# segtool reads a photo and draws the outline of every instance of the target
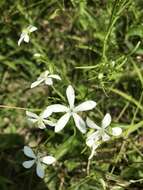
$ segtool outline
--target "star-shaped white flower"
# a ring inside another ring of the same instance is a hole
[[[69,121],[70,117],[73,117],[76,127],[83,133],[87,132],[86,131],[86,125],[84,121],[77,113],[79,112],[91,110],[96,107],[96,102],[91,100],[86,101],[77,106],[74,106],[75,98],[75,93],[73,87],[70,85],[69,85],[66,91],[67,98],[68,100],[69,106],[65,106],[60,104],[55,104],[47,107],[45,111],[44,112],[45,114],[50,111],[56,113],[61,112],[65,112],[65,113],[58,121],[55,126],[55,132],[59,132],[60,131],[64,128],[68,121]]]
[[[42,113],[38,116],[37,114],[27,111],[26,112],[27,117],[28,115],[28,120],[32,122],[32,123],[36,123],[38,127],[38,128],[42,129],[46,128],[46,125],[55,126],[55,124],[51,121],[47,119],[52,113],[50,112],[46,112],[46,114]]]
[[[30,38],[29,37],[30,33],[31,33],[37,30],[37,27],[30,25],[25,29],[23,30],[20,36],[20,39],[18,41],[18,45],[19,47],[22,42],[23,41],[27,43],[29,43]]]
[[[36,81],[31,84],[31,88],[33,88],[37,86],[42,83],[45,83],[47,85],[53,85],[53,79],[61,80],[60,76],[55,74],[50,74],[48,70],[47,70],[42,73],[40,75],[37,79]]]
[[[47,156],[41,157],[41,154],[39,154],[35,155],[35,154],[31,148],[27,146],[24,146],[24,150],[23,148],[24,153],[27,157],[31,158],[31,160],[25,161],[24,161],[22,165],[23,165],[23,167],[27,168],[27,169],[32,167],[35,163],[36,165],[36,173],[38,177],[43,178],[44,176],[44,168],[41,163],[43,163],[49,165],[54,164],[52,163],[56,162],[56,159],[52,156]]]
[[[100,127],[93,122],[93,121],[88,118],[87,118],[86,122],[89,127],[93,129],[96,129],[96,132],[94,132],[87,138],[86,142],[87,146],[91,147],[95,144],[96,144],[97,141],[102,140],[104,143],[104,141],[108,141],[110,138],[110,136],[106,133],[108,133],[107,128],[110,125],[111,121],[111,117],[109,113],[107,113],[104,117],[102,121],[101,127]],[[112,135],[114,136],[118,136],[122,133],[122,129],[119,127],[116,127],[112,128]]]

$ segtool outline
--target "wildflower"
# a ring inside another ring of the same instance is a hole
[[[22,42],[23,41],[27,43],[29,43],[29,39],[31,39],[29,37],[30,33],[31,33],[37,30],[37,27],[30,25],[25,29],[23,30],[20,36],[20,39],[18,41],[18,45],[19,47]]]
[[[86,131],[86,125],[83,119],[77,114],[78,112],[87,111],[92,109],[96,106],[96,102],[94,101],[88,100],[90,101],[86,101],[75,107],[74,105],[75,99],[75,93],[73,87],[70,85],[69,85],[66,91],[66,95],[68,100],[69,106],[65,106],[60,104],[55,104],[47,107],[45,111],[45,113],[50,111],[56,113],[61,112],[65,112],[65,113],[58,121],[55,126],[55,132],[59,132],[60,131],[64,128],[68,121],[69,121],[70,117],[73,117],[76,127],[83,133],[87,132]]]
[[[31,148],[27,146],[24,146],[24,150],[23,148],[24,153],[27,157],[31,158],[31,160],[25,161],[24,161],[22,165],[23,165],[23,167],[27,168],[27,169],[32,167],[35,163],[36,165],[36,173],[38,177],[43,178],[44,176],[44,168],[41,163],[43,163],[49,165],[53,164],[56,160],[53,156],[47,156],[41,157],[41,154],[37,154],[37,157]]]
[[[27,117],[28,115],[28,120],[32,122],[32,123],[36,123],[38,126],[38,128],[42,129],[46,128],[46,125],[54,126],[55,124],[51,121],[47,119],[45,119],[51,115],[51,112],[47,112],[46,114],[42,113],[38,116],[37,114],[27,111],[26,112]]]
[[[86,122],[89,127],[93,129],[96,129],[96,132],[92,133],[87,139],[86,143],[88,146],[94,144],[94,142],[96,142],[101,139],[103,140],[101,141],[107,141],[111,138],[110,137],[108,134],[107,127],[110,125],[111,121],[111,117],[109,113],[107,113],[104,117],[102,121],[101,127],[100,127],[93,122],[93,121],[88,118],[87,118]],[[114,136],[118,136],[122,133],[122,129],[118,127],[114,127],[116,128],[112,128],[112,135]]]
[[[47,85],[53,85],[53,79],[61,80],[60,76],[55,74],[49,74],[49,72],[47,69],[45,72],[41,73],[41,74],[37,79],[36,81],[31,84],[31,88],[33,88],[37,86],[42,83],[45,83]]]

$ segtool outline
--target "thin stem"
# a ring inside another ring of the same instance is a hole
[[[107,60],[106,55],[106,48],[108,40],[109,37],[112,31],[113,27],[116,22],[116,21],[118,18],[119,17],[115,17],[113,20],[114,14],[115,11],[114,11],[118,2],[118,0],[116,0],[114,5],[112,11],[111,19],[110,20],[108,29],[106,35],[104,39],[103,47],[102,56],[105,61]]]
[[[117,157],[116,156],[115,164],[112,169],[110,173],[113,174],[113,173],[115,169],[115,165],[117,164],[119,160],[121,155],[122,155],[124,148],[126,144],[126,141],[124,141],[122,145],[119,153]]]
[[[90,169],[91,159],[88,159],[87,167],[86,171],[87,169],[87,175],[91,174],[90,173]]]
[[[115,24],[118,19],[120,15],[131,2],[131,0],[124,1],[122,2],[121,0],[121,2],[118,0],[116,0],[114,5],[112,9],[112,14],[110,20],[108,29],[106,35],[104,39],[103,45],[102,56],[103,60],[107,61],[106,53],[107,45],[108,40]],[[118,10],[116,9],[119,5],[119,9]]]
[[[0,105],[0,108],[15,109],[20,110],[29,110],[27,108],[19,107],[6,105]]]
[[[13,106],[5,105],[0,105],[0,108],[12,109],[21,110],[29,110],[33,111],[31,110],[37,111],[41,111],[41,109],[32,109],[20,107]]]
[[[56,93],[60,96],[63,101],[65,102],[65,99],[63,95],[57,90],[56,89],[53,85],[52,87],[55,92]]]

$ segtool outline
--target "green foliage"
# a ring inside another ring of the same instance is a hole
[[[143,3],[139,0],[111,0],[107,1],[101,0],[71,0],[67,1],[59,0],[27,0],[29,1],[11,0],[7,1],[1,0],[0,5],[1,16],[0,23],[0,53],[0,126],[0,190],[23,190],[27,189],[44,190],[109,190],[143,189],[143,148],[142,144],[143,140],[143,71],[143,27],[142,23],[143,17]],[[98,104],[95,111],[87,114],[95,120],[100,121],[103,115],[108,111],[112,115],[113,121],[112,126],[120,126],[124,131],[121,138],[104,144],[90,163],[90,172],[87,176],[87,170],[89,151],[85,146],[85,142],[83,136],[74,130],[73,122],[71,121],[65,129],[59,134],[54,134],[52,129],[47,129],[42,131],[32,126],[26,121],[25,112],[27,108],[33,110],[38,113],[44,109],[48,105],[62,101],[66,102],[64,97],[66,86],[71,83],[77,91],[77,103],[82,102],[83,99],[94,99]],[[25,144],[30,144],[31,146],[52,154],[59,158],[54,168],[47,167],[46,176],[42,182],[35,175],[34,170],[24,170],[21,164],[24,159],[22,149]],[[54,90],[50,87],[38,87],[34,89],[30,89],[31,83],[36,80],[37,76],[46,69],[59,74],[64,81],[54,84]],[[17,44],[22,29],[31,24],[37,26],[39,30],[32,34],[29,45],[23,42],[19,48]],[[38,58],[34,57],[34,53],[40,53],[42,56]],[[6,105],[5,109],[2,105]]]

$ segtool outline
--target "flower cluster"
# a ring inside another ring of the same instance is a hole
[[[91,149],[91,153],[89,157],[89,160],[93,157],[96,152],[96,150],[100,145],[103,142],[110,140],[111,136],[118,136],[122,133],[122,129],[118,127],[112,128],[112,132],[111,132],[107,129],[111,122],[111,117],[109,113],[107,113],[103,119],[100,127],[94,123],[91,119],[87,117],[85,122],[85,120],[81,117],[82,112],[88,111],[93,109],[95,108],[97,104],[95,101],[91,100],[86,100],[85,102],[78,104],[80,105],[75,105],[75,93],[74,88],[70,85],[69,85],[66,90],[66,95],[68,103],[68,105],[58,104],[49,105],[43,112],[38,115],[29,111],[25,111],[28,118],[28,120],[35,124],[38,128],[43,129],[44,129],[48,126],[50,126],[54,128],[55,133],[57,133],[61,131],[67,124],[72,118],[73,120],[75,125],[80,132],[84,134],[87,132],[87,126],[92,129],[92,130],[91,134],[87,133],[86,144]],[[41,163],[48,164],[46,165],[52,164],[56,162],[56,158],[52,156],[42,156],[39,152],[36,156],[35,154],[31,148],[25,145],[24,150],[24,154],[30,158],[31,158],[31,160],[23,162],[23,166],[26,168],[31,168],[35,163],[36,165],[36,172],[39,177],[42,178],[44,177],[44,168]],[[36,81],[31,84],[31,88],[33,88],[43,84],[51,86],[54,84],[53,79],[60,80],[62,80],[60,76],[56,74],[52,74],[47,70],[40,74]],[[18,45],[20,45],[22,41],[29,43],[29,35],[32,31],[33,32],[37,30],[37,28],[31,25],[25,29],[22,33],[18,42]],[[63,113],[63,115],[55,122],[51,121],[51,117],[53,113]],[[92,131],[95,130],[97,131]]]

